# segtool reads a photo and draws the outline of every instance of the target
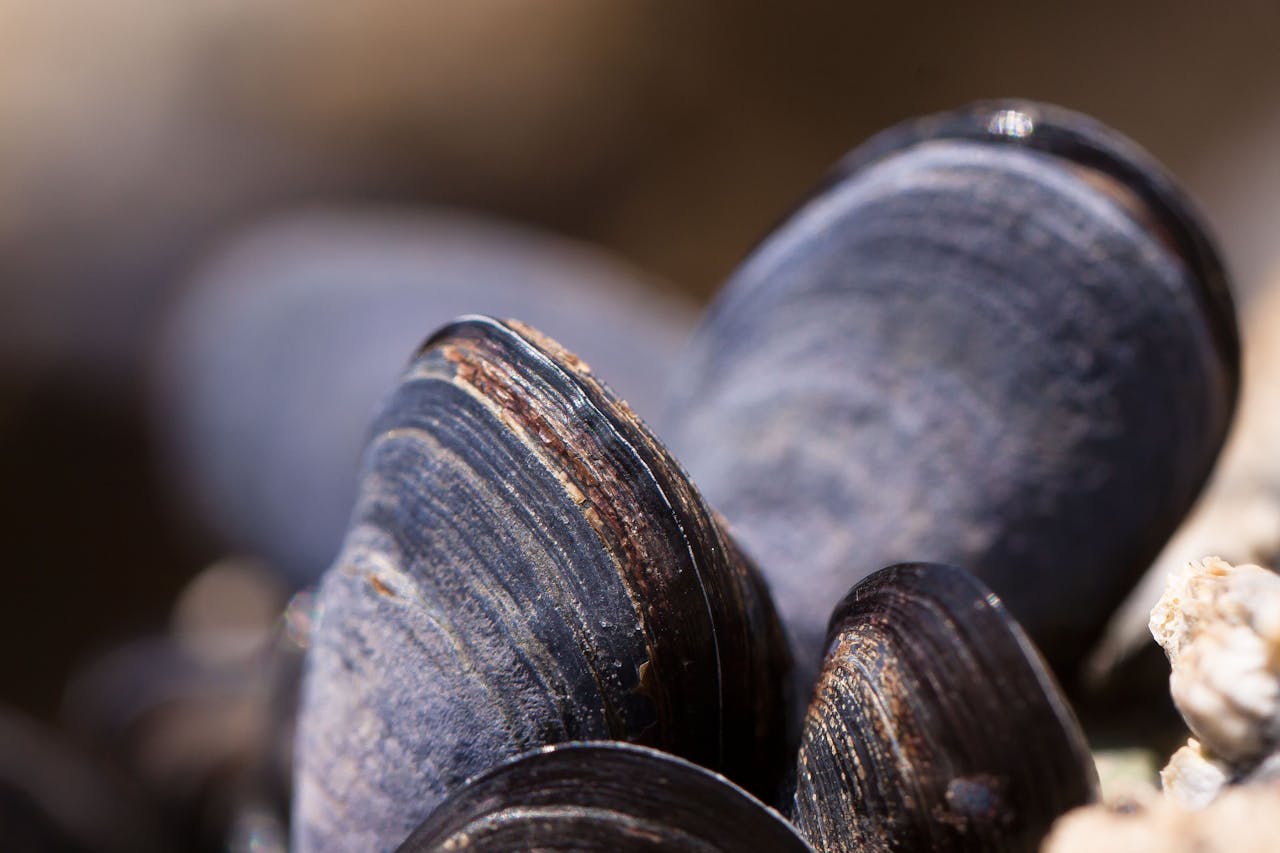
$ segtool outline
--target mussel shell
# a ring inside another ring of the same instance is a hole
[[[369,422],[425,333],[467,312],[519,317],[556,337],[590,360],[639,412],[653,412],[694,320],[693,309],[615,258],[569,240],[487,218],[439,210],[409,213],[390,207],[299,210],[252,226],[204,262],[168,315],[154,382],[155,425],[177,490],[200,527],[233,549],[265,557],[295,585],[312,584],[334,560],[354,504],[356,480]]]
[[[845,158],[826,179],[831,185],[879,160],[918,144],[948,140],[1002,144],[1050,154],[1077,167],[1081,175],[1104,191],[1129,193],[1133,196],[1112,195],[1132,213],[1142,219],[1188,268],[1201,298],[1205,321],[1210,325],[1225,371],[1221,378],[1237,394],[1239,382],[1240,339],[1227,272],[1216,247],[1189,198],[1163,166],[1132,141],[1088,116],[1048,104],[1013,99],[979,102],[960,109],[910,121],[877,134]]]
[[[475,316],[448,326],[429,339],[375,424],[355,515],[341,555],[323,581],[305,676],[296,755],[294,828],[298,849],[374,848],[396,843],[466,779],[534,747],[573,740],[627,740],[661,748],[716,770],[765,795],[772,795],[783,767],[788,651],[763,585],[720,530],[683,474],[650,433],[576,358],[529,328]]]
[[[446,800],[398,849],[403,853],[425,853],[438,850],[505,851],[520,849],[624,851],[678,850],[737,853],[763,850],[802,853],[811,849],[781,816],[724,777],[656,750],[619,743],[574,744],[544,748],[487,772]]]
[[[841,603],[831,619],[827,657],[803,729],[792,818],[810,843],[821,851],[1035,851],[1055,817],[1096,797],[1097,774],[1079,726],[1036,650],[993,593],[965,571],[944,565],[904,564],[883,569],[860,582]]]
[[[1068,680],[1108,617],[1190,506],[1210,470],[1229,423],[1237,382],[1235,326],[1221,266],[1192,209],[1165,173],[1131,143],[1088,119],[1038,105],[981,105],[891,131],[851,157],[830,183],[759,247],[728,284],[694,339],[670,402],[666,438],[767,578],[797,647],[797,666],[812,671],[820,657],[826,608],[858,579],[859,568],[922,559],[974,566],[1023,624],[1064,680]]]

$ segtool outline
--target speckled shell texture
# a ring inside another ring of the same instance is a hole
[[[1055,817],[1096,797],[1097,774],[1076,720],[1033,646],[994,595],[965,571],[943,565],[903,564],[874,573],[855,587],[833,614],[826,660],[804,725],[792,819],[815,848],[826,853],[959,851],[1035,853]]]
[[[999,593],[1065,679],[1070,677],[1089,642],[1184,514],[1208,473],[1228,425],[1237,383],[1234,320],[1220,265],[1185,201],[1158,168],[1126,141],[1078,115],[1027,105],[1022,112],[986,106],[890,132],[854,154],[830,182],[761,245],[727,284],[693,342],[671,400],[667,440],[765,575],[797,647],[797,667],[812,674],[819,661],[828,609],[860,576],[895,561],[929,560],[970,566]]]
[[[620,739],[655,746],[721,772],[755,790],[772,794],[782,765],[788,657],[778,621],[759,581],[715,523],[677,466],[634,416],[574,357],[526,326],[471,317],[445,328],[428,341],[375,423],[354,517],[342,553],[321,584],[319,624],[309,654],[299,726],[293,832],[299,851],[392,849],[462,781],[532,748],[572,740]]]
[[[811,849],[779,814],[771,810],[723,777],[661,752],[618,743],[568,744],[527,755],[480,777],[445,802],[400,848],[401,853],[459,850],[499,853],[515,850],[634,851],[695,851],[729,853],[811,853]]]

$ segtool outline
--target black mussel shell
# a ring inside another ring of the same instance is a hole
[[[659,751],[620,743],[572,744],[544,748],[487,772],[450,797],[398,848],[403,853],[462,850],[481,852],[521,850],[640,851],[688,851],[736,853],[767,851],[805,853],[811,849],[781,816],[720,775]]]
[[[860,582],[838,606],[830,623],[827,655],[803,730],[792,816],[803,835],[820,851],[1025,851],[1033,853],[1057,816],[1096,797],[1097,775],[1079,726],[1034,647],[994,594],[965,571],[944,565],[902,564],[879,571]]]
[[[654,746],[716,770],[764,796],[774,795],[785,761],[788,650],[764,587],[714,520],[677,465],[647,430],[575,357],[528,327],[474,316],[445,327],[426,343],[374,424],[354,517],[342,551],[322,584],[304,681],[296,756],[293,838],[298,849],[383,848],[398,842],[464,780],[534,747],[574,740],[622,740]]]
[[[710,503],[717,507],[768,580],[797,648],[797,666],[811,674],[820,659],[826,607],[859,578],[857,568],[921,559],[973,566],[1005,601],[1067,683],[1115,608],[1188,510],[1210,470],[1229,424],[1239,378],[1235,323],[1222,265],[1189,203],[1164,171],[1132,143],[1088,118],[1030,102],[980,105],[889,130],[852,154],[826,186],[758,247],[725,288],[694,340],[671,397],[667,437]]]

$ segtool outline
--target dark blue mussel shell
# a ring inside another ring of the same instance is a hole
[[[871,568],[912,559],[969,565],[1004,599],[1067,685],[1103,624],[1181,520],[1210,471],[1229,424],[1238,385],[1238,342],[1224,268],[1190,204],[1162,168],[1127,139],[1081,115],[1033,103],[1002,101],[914,121],[876,137],[845,160],[825,185],[759,246],[728,283],[693,340],[670,397],[666,440],[764,575],[797,646],[797,667],[811,678],[818,666],[830,604]]]
[[[763,796],[775,795],[786,761],[788,650],[766,592],[664,448],[579,360],[539,333],[518,324],[473,316],[446,327],[426,342],[374,424],[353,519],[340,555],[321,583],[318,622],[309,648],[298,729],[292,833],[297,850],[386,849],[399,842],[464,780],[532,748],[574,740],[621,740],[657,747],[718,771]]]

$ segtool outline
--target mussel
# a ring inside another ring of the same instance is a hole
[[[386,849],[398,843],[464,780],[534,747],[575,740],[622,740],[654,746],[719,772],[761,795],[773,795],[784,767],[789,653],[767,592],[666,451],[580,360],[527,326],[472,316],[445,327],[426,342],[375,422],[353,519],[339,557],[322,582],[303,686],[295,757],[294,842],[297,850]]]
[[[811,853],[811,849],[781,816],[723,777],[664,753],[632,744],[602,743],[550,746],[502,765],[478,777],[443,803],[398,849],[403,853],[460,850],[501,853],[513,850],[640,851],[720,851],[724,853]]]
[[[1172,575],[1208,555],[1217,555],[1231,563],[1253,563],[1266,566],[1280,565],[1280,459],[1274,451],[1280,432],[1280,278],[1251,296],[1242,327],[1243,348],[1242,393],[1232,430],[1209,483],[1194,509],[1116,613],[1090,661],[1090,677],[1108,687],[1121,682],[1128,688],[1145,676],[1146,698],[1167,695],[1167,663],[1164,656],[1152,642],[1148,626],[1150,615]],[[1173,721],[1180,731],[1182,722],[1174,715]]]
[[[812,198],[758,247],[724,289],[692,343],[671,395],[664,436],[768,580],[797,648],[797,668],[813,673],[819,662],[828,608],[866,568],[917,559],[973,566],[1024,625],[1068,687],[1090,642],[1187,510],[1205,480],[1227,429],[1237,388],[1237,332],[1223,268],[1190,203],[1161,168],[1132,143],[1086,117],[1032,102],[983,103],[888,130],[854,152]]]
[[[803,728],[791,814],[799,830],[815,848],[826,853],[882,851],[1035,851],[1057,816],[1096,797],[1097,776],[1080,728],[1035,648],[995,595],[968,573],[946,565],[901,564],[878,571],[857,584],[831,615],[826,659]]]
[[[209,566],[189,583],[173,608],[172,631],[119,645],[90,660],[68,683],[61,711],[65,725],[82,741],[93,744],[132,772],[178,837],[166,849],[283,850],[288,811],[290,749],[302,655],[297,633],[297,607],[305,608],[306,594],[298,594],[281,619],[284,604],[278,579],[260,563],[226,559]],[[253,834],[253,847],[237,846],[236,835]],[[247,834],[237,827],[250,823]],[[273,833],[279,844],[267,843]]]
[[[787,806],[792,825],[723,777],[653,750],[620,743],[567,744],[544,748],[484,772],[444,800],[401,847],[401,851],[530,849],[814,850],[823,853],[1006,851],[1033,853],[1058,816],[1097,797],[1097,775],[1078,724],[1036,650],[996,597],[969,573],[946,565],[902,564],[876,572],[857,584],[832,615],[826,663],[806,719]]]
[[[381,399],[392,390],[406,357],[427,332],[466,312],[518,317],[566,343],[606,374],[617,391],[641,412],[657,409],[665,382],[694,323],[691,309],[621,262],[575,242],[491,219],[438,210],[412,213],[391,208],[302,210],[258,224],[206,260],[170,313],[155,383],[156,432],[164,439],[175,485],[199,524],[224,545],[265,558],[297,586],[314,582],[335,557],[351,511],[366,429]]]

